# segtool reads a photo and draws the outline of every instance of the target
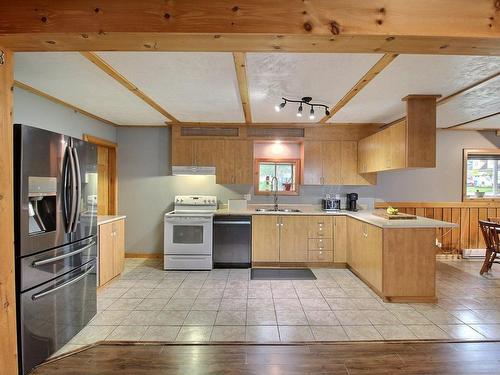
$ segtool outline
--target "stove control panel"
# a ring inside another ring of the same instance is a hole
[[[217,197],[215,196],[196,195],[184,196],[175,196],[175,201],[174,201],[176,206],[217,206]]]

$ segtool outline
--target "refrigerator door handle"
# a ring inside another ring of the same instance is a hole
[[[68,145],[67,150],[67,160],[65,168],[64,179],[64,211],[66,219],[66,233],[70,233],[72,230],[75,213],[76,204],[75,200],[76,196],[76,181],[74,161],[74,155],[72,151],[72,147]],[[70,193],[68,198],[68,191],[70,188]]]
[[[92,265],[91,267],[78,276],[54,288],[35,294],[31,297],[33,301],[34,301],[48,295],[53,293],[61,289],[77,282],[88,275],[95,267],[95,265]]]
[[[73,221],[73,227],[71,228],[71,232],[75,232],[77,227],[81,209],[81,198],[82,194],[81,189],[82,189],[81,174],[80,167],[79,158],[77,150],[73,147],[72,149],[74,157],[74,165],[76,181],[75,189],[76,207],[74,216]]]
[[[32,262],[33,267],[37,267],[43,265],[55,262],[62,259],[78,254],[91,247],[96,244],[94,243],[96,242],[91,242],[91,243],[71,252],[65,254],[50,258]]]

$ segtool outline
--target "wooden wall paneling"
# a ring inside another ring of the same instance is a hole
[[[479,208],[473,208],[469,209],[469,246],[472,248],[478,248],[479,242],[479,227],[478,223],[479,217]]]
[[[451,250],[452,242],[452,238],[451,229],[447,228],[443,228],[443,238],[442,245],[443,245],[442,249],[446,251],[450,251]],[[442,220],[444,221],[451,222],[452,216],[451,208],[443,208]]]
[[[415,215],[423,217],[425,216],[425,208],[417,207],[419,208],[415,208]]]
[[[434,217],[434,208],[425,208],[425,212],[424,216],[427,218],[429,218],[433,219]]]
[[[470,223],[469,220],[470,214],[469,216],[470,210],[467,208],[460,208],[460,226],[459,230],[460,234],[460,243],[459,248],[461,249],[465,249],[469,248],[469,227]]]
[[[460,246],[460,227],[457,228],[453,228],[451,232],[451,246],[453,251],[459,250]],[[460,225],[460,221],[461,215],[460,208],[452,208],[451,215],[451,221],[456,224]]]
[[[488,209],[486,208],[479,208],[478,219],[479,220],[487,220],[488,214]],[[478,228],[478,248],[485,248],[485,244],[483,236],[481,230],[479,229],[479,225],[477,222]]]
[[[490,218],[495,218],[496,216],[497,209],[495,208],[488,208],[487,211],[487,217]]]
[[[433,218],[437,220],[442,220],[443,211],[442,208],[434,208],[434,216]],[[442,245],[443,241],[443,229],[441,228],[436,228],[436,237]]]
[[[13,375],[18,373],[16,318],[15,276],[14,251],[13,184],[13,138],[12,115],[13,97],[12,93],[14,64],[12,52],[0,46],[0,57],[3,62],[0,66],[0,367],[2,374]]]

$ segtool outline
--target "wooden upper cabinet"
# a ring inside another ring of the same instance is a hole
[[[358,163],[358,141],[342,141],[341,150],[341,184],[346,185],[369,185],[376,184],[377,178],[376,174],[372,173],[366,174],[360,174],[357,169]]]
[[[359,141],[358,158],[358,169],[359,173],[375,172],[387,170],[410,168],[426,168],[435,167],[436,159],[436,95],[410,95],[405,98],[407,111],[405,119]]]
[[[323,168],[323,184],[328,185],[341,185],[341,141],[323,141],[322,144]]]
[[[193,140],[189,139],[182,139],[176,138],[172,140],[172,159],[171,163],[175,166],[191,166],[195,164],[194,157]]]
[[[319,185],[323,184],[323,166],[322,145],[322,141],[304,141],[303,146],[304,159],[303,174],[303,179],[302,183],[306,185]]]
[[[303,184],[308,185],[368,185],[376,183],[376,174],[359,175],[358,170],[358,148],[357,141],[305,141],[303,146],[304,148],[304,161]]]
[[[217,172],[217,183],[222,184],[253,184],[253,141],[247,140],[224,140],[223,155],[219,164],[221,173]]]

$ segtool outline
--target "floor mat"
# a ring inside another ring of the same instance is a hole
[[[316,280],[316,276],[314,274],[310,269],[306,268],[294,268],[290,269],[282,268],[251,268],[251,279],[254,280]]]

